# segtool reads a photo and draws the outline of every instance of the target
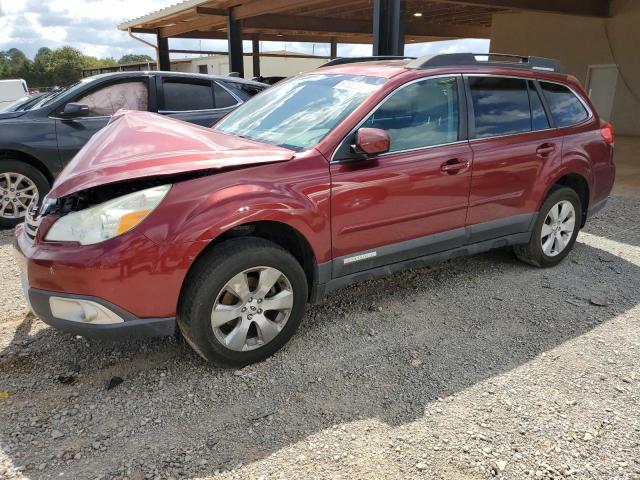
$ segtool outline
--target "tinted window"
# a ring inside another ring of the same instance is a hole
[[[468,77],[473,105],[475,121],[475,137],[479,138],[486,137],[512,134],[531,131],[531,115],[526,80],[522,79],[493,77]]]
[[[166,81],[163,83],[164,97],[164,110],[169,111],[181,111],[210,109],[214,108],[214,101],[211,88],[209,84],[192,83],[182,82]]]
[[[259,86],[251,84],[247,84],[236,82],[223,82],[224,86],[232,90],[245,100],[263,91],[266,87]]]
[[[580,101],[573,92],[566,87],[558,84],[540,82],[545,97],[549,106],[554,123],[558,127],[563,127],[579,123],[589,117],[588,112]]]
[[[216,108],[225,108],[230,107],[237,104],[238,102],[229,92],[216,83],[214,81],[214,88],[215,102]]]
[[[123,82],[114,84],[95,90],[90,93],[79,98],[74,102],[88,105],[91,116],[109,116],[121,109],[146,111],[148,107],[148,93],[146,83],[139,81],[133,82]]]
[[[532,124],[533,130],[542,130],[546,129],[550,127],[548,120],[539,95],[532,81],[528,81],[529,87],[530,101],[532,117]]]
[[[436,78],[413,83],[399,90],[386,100],[380,106],[364,123],[362,127],[380,128],[388,132],[391,139],[391,151],[399,151],[454,142],[458,140],[458,106],[457,83],[455,78]]]

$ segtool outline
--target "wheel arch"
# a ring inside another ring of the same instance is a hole
[[[210,241],[196,256],[190,266],[184,279],[180,295],[182,299],[182,290],[187,282],[190,273],[198,262],[217,246],[226,241],[234,238],[249,237],[261,238],[274,242],[295,257],[304,270],[307,279],[310,295],[317,278],[317,265],[316,256],[310,243],[303,233],[289,224],[275,220],[258,220],[235,225],[221,233]]]
[[[0,148],[0,160],[7,159],[5,160],[14,159],[27,163],[39,170],[45,177],[51,186],[54,180],[54,176],[44,163],[32,155],[19,150]]]
[[[582,221],[580,227],[584,227],[587,217],[590,199],[591,190],[587,179],[582,173],[574,172],[566,172],[554,180],[548,188],[538,207],[539,210],[552,191],[558,186],[565,186],[574,190],[580,198],[582,210]]]

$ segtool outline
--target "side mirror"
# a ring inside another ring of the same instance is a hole
[[[64,108],[61,114],[62,117],[70,119],[79,117],[88,116],[89,114],[89,106],[84,104],[76,103],[67,103]]]
[[[386,131],[378,128],[361,128],[356,133],[355,143],[352,147],[352,152],[361,155],[365,158],[375,155],[386,153],[390,150],[390,143],[391,143],[389,135]]]

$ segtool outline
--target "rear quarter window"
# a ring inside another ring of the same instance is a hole
[[[568,88],[559,84],[544,82],[539,82],[547,102],[556,127],[564,127],[576,124],[585,120],[589,117],[589,113],[577,96]]]

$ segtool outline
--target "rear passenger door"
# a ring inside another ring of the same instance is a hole
[[[206,79],[196,79],[177,77],[159,77],[157,81],[160,101],[159,113],[175,118],[207,127],[224,116],[241,103],[239,98],[215,81]]]
[[[473,168],[467,220],[471,243],[528,231],[537,209],[545,184],[540,179],[560,165],[562,149],[562,135],[553,129],[537,82],[524,78],[478,75],[465,75],[465,82],[469,104],[469,135],[473,156]]]

